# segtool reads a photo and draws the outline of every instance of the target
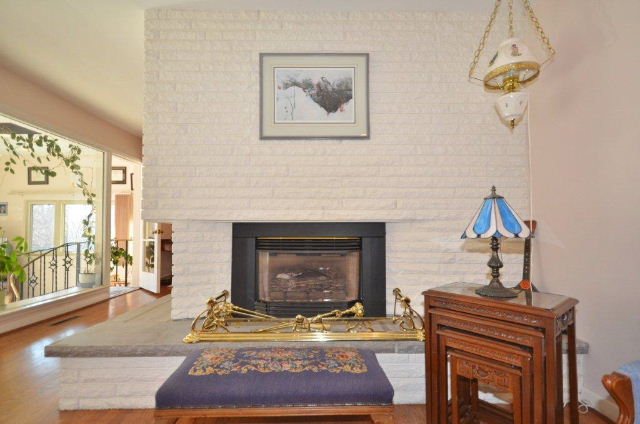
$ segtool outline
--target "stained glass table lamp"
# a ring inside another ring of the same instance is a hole
[[[491,238],[492,255],[487,264],[491,269],[492,278],[489,284],[476,290],[478,295],[495,298],[512,298],[517,296],[517,291],[504,287],[500,280],[500,269],[504,265],[499,256],[500,238],[527,238],[530,234],[529,228],[516,213],[502,196],[497,194],[495,186],[492,186],[490,195],[484,198],[483,202],[464,232],[461,237],[462,239],[471,238]]]

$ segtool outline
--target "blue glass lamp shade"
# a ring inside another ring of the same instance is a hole
[[[460,238],[489,238],[493,237],[520,238],[526,238],[530,236],[530,229],[521,219],[502,196],[498,195],[494,186],[489,196],[485,197],[481,206]]]
[[[502,285],[499,271],[503,264],[498,254],[501,237],[514,238],[526,238],[530,236],[530,229],[513,210],[503,197],[497,194],[495,186],[493,186],[490,195],[486,197],[465,231],[462,235],[462,239],[471,238],[491,238],[491,246],[492,256],[487,264],[491,269],[492,278],[489,284],[475,290],[478,295],[495,298],[511,298],[519,296],[517,292]]]

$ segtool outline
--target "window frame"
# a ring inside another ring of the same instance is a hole
[[[60,246],[66,243],[65,240],[65,221],[66,205],[86,205],[86,201],[74,199],[69,199],[67,200],[31,200],[25,201],[25,209],[26,217],[25,221],[26,225],[26,239],[31,251],[32,241],[32,205],[54,205],[54,244],[51,248]]]

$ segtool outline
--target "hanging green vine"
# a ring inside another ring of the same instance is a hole
[[[65,153],[58,143],[58,139],[41,134],[33,135],[10,134],[10,141],[5,137],[1,137],[5,147],[9,153],[9,158],[4,164],[4,171],[15,175],[15,166],[21,164],[26,167],[31,167],[44,176],[54,178],[57,174],[56,169],[64,167],[77,177],[76,186],[80,188],[87,204],[91,206],[90,212],[82,222],[83,226],[83,236],[86,241],[83,253],[85,265],[85,272],[89,272],[90,267],[95,264],[96,259],[95,250],[95,233],[91,225],[95,215],[95,205],[96,195],[91,189],[83,174],[79,165],[81,150],[77,145],[69,144],[69,152]],[[37,150],[46,149],[46,154]]]

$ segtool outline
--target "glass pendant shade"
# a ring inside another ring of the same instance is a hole
[[[556,52],[550,42],[532,8],[529,0],[520,0],[525,17],[535,29],[540,42],[548,55],[542,63],[523,40],[515,36],[517,27],[515,17],[514,0],[506,1],[508,9],[508,38],[500,43],[496,52],[489,62],[487,70],[482,78],[475,75],[482,54],[488,42],[502,4],[502,0],[495,0],[494,7],[484,33],[474,54],[468,73],[469,79],[482,82],[486,90],[504,91],[506,95],[500,98],[497,104],[497,110],[503,120],[510,124],[512,130],[521,119],[528,104],[526,95],[513,94],[521,87],[537,78],[543,64],[548,62],[555,56]]]
[[[492,187],[491,194],[484,198],[482,205],[476,213],[464,232],[460,238],[490,238],[494,237],[519,238],[525,238],[530,236],[530,232],[529,228],[516,213],[507,202],[503,196],[496,194],[495,187]]]
[[[500,44],[496,53],[489,63],[489,66],[483,80],[486,89],[511,91],[515,90],[520,86],[534,80],[539,74],[541,65],[538,60],[525,43],[518,38],[513,37],[505,40]]]
[[[523,116],[528,104],[529,95],[525,92],[519,92],[513,91],[501,96],[496,102],[496,108],[501,118],[510,124],[513,129],[516,123],[520,121]]]

